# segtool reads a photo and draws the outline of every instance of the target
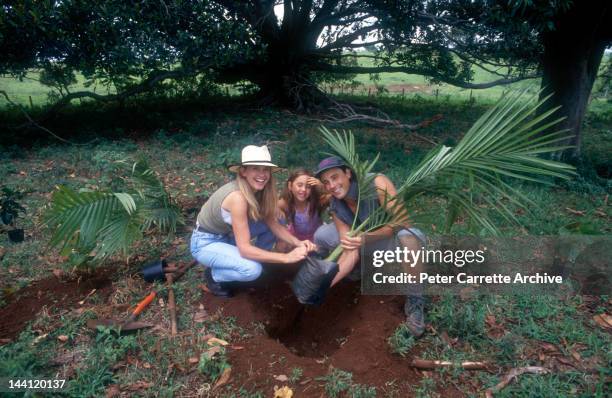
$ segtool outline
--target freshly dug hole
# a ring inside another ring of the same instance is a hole
[[[353,313],[359,300],[359,285],[352,283],[342,283],[329,291],[327,298],[319,307],[301,305],[293,296],[281,303],[274,303],[276,308],[266,329],[269,336],[278,340],[298,356],[318,358],[331,355],[346,342],[353,330]]]
[[[306,306],[299,303],[292,292],[290,284],[296,271],[274,268],[266,271],[250,288],[243,286],[237,290],[247,294],[240,294],[229,300],[219,301],[218,305],[224,307],[226,315],[231,315],[244,322],[260,322],[264,324],[267,335],[271,338],[280,342],[298,356],[321,358],[336,351],[350,335],[357,321],[355,311],[360,298],[359,283],[342,282],[330,290],[325,301],[319,306]],[[216,297],[211,299],[216,302]]]
[[[421,377],[414,369],[407,365],[407,359],[391,352],[387,340],[405,319],[403,312],[404,296],[384,296],[360,295],[359,283],[343,281],[330,290],[324,303],[318,307],[304,307],[297,302],[291,290],[290,284],[297,269],[289,267],[268,266],[261,278],[249,284],[236,286],[236,296],[230,299],[222,299],[206,293],[202,302],[210,314],[221,309],[223,316],[234,317],[239,325],[250,330],[255,329],[251,336],[236,343],[242,348],[229,351],[228,356],[235,376],[234,383],[255,389],[267,388],[271,391],[276,382],[274,375],[286,374],[293,368],[302,368],[304,377],[312,379],[327,374],[330,366],[352,373],[355,383],[378,387],[383,397],[390,384],[399,396],[413,396],[413,388]],[[324,391],[319,383],[293,385],[296,396],[324,396]]]

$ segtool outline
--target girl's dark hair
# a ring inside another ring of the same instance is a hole
[[[304,168],[298,168],[290,172],[289,176],[280,197],[287,203],[287,210],[288,214],[286,214],[288,222],[293,224],[295,221],[295,199],[288,187],[288,183],[292,183],[299,177],[304,175],[313,177],[312,173]],[[309,217],[317,214],[320,218],[325,207],[321,200],[321,192],[318,186],[311,187],[311,193],[308,200],[309,204]]]

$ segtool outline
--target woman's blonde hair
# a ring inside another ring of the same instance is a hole
[[[254,192],[246,180],[240,173],[244,166],[241,166],[239,172],[235,174],[239,189],[247,201],[248,205],[248,214],[249,218],[256,221],[259,220],[266,219],[276,214],[277,201],[276,181],[272,173],[270,173],[270,178],[262,191]]]

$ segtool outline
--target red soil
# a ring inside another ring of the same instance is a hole
[[[323,391],[324,382],[313,378],[327,375],[330,366],[352,373],[354,382],[377,387],[377,396],[386,396],[394,392],[400,396],[412,395],[411,390],[421,378],[421,374],[408,366],[409,359],[391,353],[387,339],[404,319],[402,308],[404,298],[395,296],[360,296],[359,283],[343,282],[331,289],[325,302],[319,307],[304,307],[295,300],[289,285],[291,274],[270,269],[258,282],[256,288],[242,288],[233,299],[222,299],[206,294],[204,304],[210,312],[222,308],[224,315],[236,317],[238,324],[247,327],[254,321],[265,324],[266,331],[239,343],[245,349],[228,351],[232,370],[232,384],[271,393],[274,385],[281,386],[288,383],[275,380],[274,375],[291,375],[292,368],[300,367],[303,371],[302,382],[310,380],[295,390],[297,396],[319,396]]]
[[[69,280],[64,281],[54,276],[35,282],[29,286],[20,290],[8,299],[8,304],[0,308],[0,339],[14,339],[30,320],[34,319],[38,312],[45,306],[51,311],[58,309],[69,309],[76,306],[92,289],[97,289],[96,294],[106,296],[110,293],[112,285],[109,275],[110,269],[100,268],[93,274],[81,275]]]

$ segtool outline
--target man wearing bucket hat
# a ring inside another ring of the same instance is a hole
[[[248,145],[242,149],[240,164],[230,166],[229,170],[236,174],[236,178],[218,189],[202,207],[198,215],[196,225],[191,238],[191,252],[194,258],[205,267],[206,288],[215,295],[226,297],[232,296],[226,283],[251,281],[257,279],[262,271],[261,263],[294,263],[303,259],[315,246],[309,241],[300,241],[289,233],[276,219],[277,195],[273,172],[279,169],[271,160],[271,156],[267,146]],[[288,253],[271,252],[277,238],[295,247]]]
[[[352,177],[353,172],[339,157],[329,157],[324,159],[319,163],[316,175],[322,182],[325,188],[332,196],[330,203],[330,211],[332,215],[333,223],[325,224],[318,228],[314,235],[314,241],[319,249],[320,254],[325,254],[340,245],[344,248],[338,262],[339,270],[332,282],[332,286],[345,277],[355,275],[355,265],[359,263],[359,249],[366,243],[362,236],[347,236],[356,213],[359,224],[384,203],[386,195],[393,197],[396,193],[396,188],[387,176],[379,173],[374,179],[374,186],[377,196],[361,198],[357,204],[358,188],[357,183]],[[369,232],[368,236],[378,240],[378,244],[391,244],[395,238],[411,250],[418,250],[426,241],[426,237],[418,228],[406,227],[397,231],[389,224],[373,232]],[[412,287],[412,291],[407,295],[404,310],[406,317],[406,325],[414,336],[418,337],[422,335],[425,327],[423,311],[424,303],[420,286],[417,284]],[[422,264],[416,264],[409,272],[418,273]]]

